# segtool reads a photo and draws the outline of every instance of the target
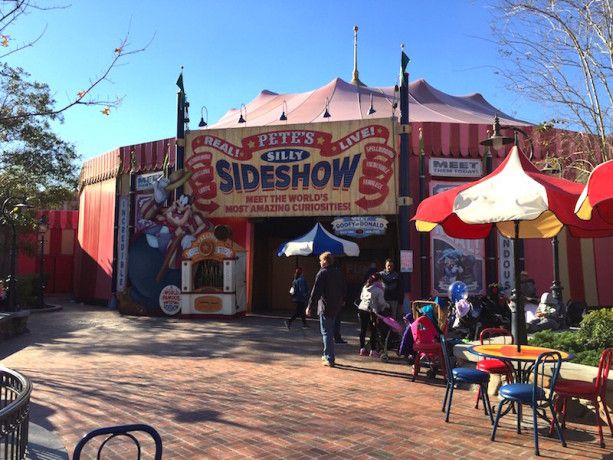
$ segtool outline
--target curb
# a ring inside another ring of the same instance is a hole
[[[29,314],[47,313],[59,311],[63,309],[62,305],[58,305],[46,304],[48,305],[44,308],[30,308],[27,310],[31,313]]]
[[[58,435],[30,421],[27,450],[25,460],[69,460],[68,454]]]

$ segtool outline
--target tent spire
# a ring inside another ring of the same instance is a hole
[[[354,35],[354,66],[352,76],[351,84],[358,86],[367,86],[359,80],[359,76],[357,60],[357,37],[358,27],[357,25],[353,27]]]

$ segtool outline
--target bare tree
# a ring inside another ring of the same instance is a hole
[[[96,97],[92,91],[102,83],[109,80],[109,76],[114,68],[118,65],[119,61],[130,55],[136,54],[145,50],[154,38],[142,48],[131,48],[128,41],[129,35],[128,32],[115,48],[106,67],[97,75],[85,81],[82,87],[75,90],[73,97],[59,107],[52,107],[48,106],[46,110],[40,111],[33,110],[27,111],[13,110],[16,106],[11,99],[11,94],[0,94],[2,98],[0,102],[0,124],[13,120],[39,116],[49,116],[54,117],[76,105],[86,105],[103,106],[101,113],[108,116],[112,107],[116,107],[121,103],[122,97],[116,97],[112,99]],[[0,0],[0,49],[5,48],[5,52],[0,54],[0,58],[4,58],[14,53],[33,46],[45,34],[44,29],[34,38],[20,42],[12,40],[8,32],[12,24],[31,10],[49,10],[66,8],[66,6],[42,6],[33,0]]]
[[[502,12],[502,18],[496,18],[493,28],[498,38],[501,54],[504,59],[501,74],[508,79],[510,89],[522,93],[537,102],[552,106],[557,112],[555,119],[543,124],[540,128],[545,128],[552,123],[577,133],[567,132],[563,134],[574,146],[573,152],[562,163],[580,177],[600,163],[613,158],[613,8],[611,0],[495,0],[496,9]]]

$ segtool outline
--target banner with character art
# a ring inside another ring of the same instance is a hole
[[[467,285],[470,295],[485,294],[485,247],[484,240],[478,240],[460,239],[449,237],[439,225],[430,232],[431,240],[432,293],[433,295],[447,296],[449,285],[456,281],[462,281]],[[461,184],[461,182],[453,182],[431,181],[430,186],[430,196],[437,194]]]

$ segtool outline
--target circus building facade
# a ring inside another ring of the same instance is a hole
[[[356,78],[351,83],[338,78],[317,89],[303,93],[279,94],[265,90],[242,108],[228,111],[217,123],[195,130],[179,131],[177,137],[119,148],[85,163],[82,175],[76,295],[83,299],[115,302],[122,311],[147,315],[239,316],[245,312],[288,309],[288,292],[295,266],[302,266],[307,280],[312,280],[319,266],[314,256],[279,257],[276,250],[287,241],[303,235],[318,223],[330,232],[359,244],[359,256],[338,258],[349,285],[349,296],[357,295],[365,273],[373,262],[382,268],[385,258],[392,258],[405,274],[407,296],[415,300],[445,293],[448,285],[456,279],[465,280],[474,294],[483,293],[489,282],[501,280],[508,272],[504,239],[471,241],[452,239],[441,232],[423,236],[402,221],[400,207],[468,180],[474,180],[502,161],[505,151],[488,151],[478,143],[487,137],[495,113],[504,125],[518,125],[533,137],[536,160],[557,146],[551,139],[545,152],[543,139],[530,124],[514,118],[489,104],[481,95],[451,96],[420,80],[408,84],[408,124],[400,122],[399,92],[393,87],[368,87]],[[566,287],[565,298],[583,299],[590,304],[613,303],[613,288],[603,281],[611,274],[605,259],[611,240],[578,240],[562,234],[560,241],[562,285]],[[552,262],[549,241],[525,241],[523,262],[543,292],[551,285]],[[486,153],[493,157],[492,166],[482,159]],[[403,248],[403,232],[409,248]],[[404,154],[407,168],[400,167]],[[401,149],[404,135],[406,152]]]

